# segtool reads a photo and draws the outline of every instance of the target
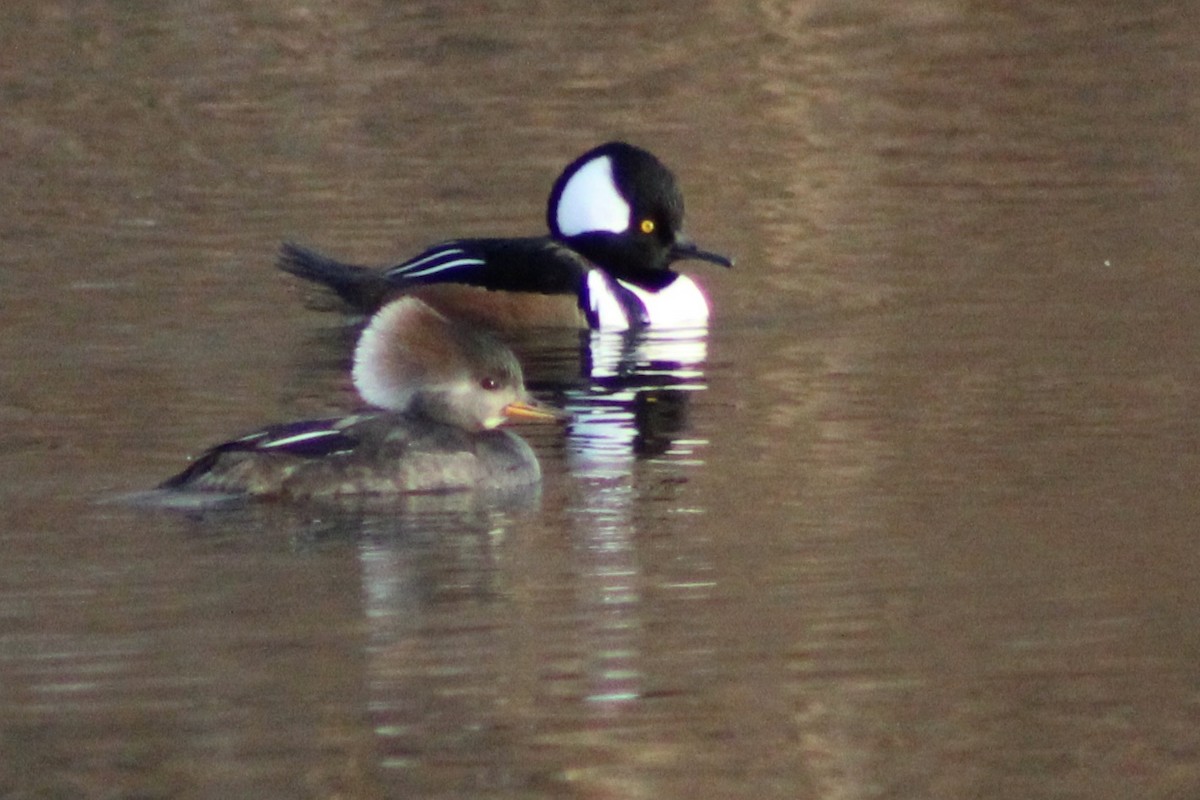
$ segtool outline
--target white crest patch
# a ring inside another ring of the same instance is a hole
[[[630,228],[631,208],[615,183],[611,158],[604,156],[589,161],[580,167],[567,181],[559,197],[555,212],[558,228],[565,237],[589,232],[600,231],[621,234]]]

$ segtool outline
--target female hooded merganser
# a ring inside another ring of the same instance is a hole
[[[508,418],[559,419],[559,415],[528,400],[520,366],[512,352],[487,334],[449,320],[416,298],[401,298],[384,307],[372,319],[361,336],[354,355],[353,382],[363,400],[383,410],[341,418],[304,421],[272,426],[211,448],[180,473],[161,484],[159,488],[298,498],[331,498],[354,495],[381,495],[473,489],[506,490],[539,481],[540,464],[524,439],[496,428]]]
[[[447,314],[498,330],[542,325],[620,329],[654,326],[693,327],[708,323],[708,301],[693,280],[670,269],[677,260],[698,259],[729,267],[734,263],[727,257],[700,249],[681,232],[685,205],[674,175],[652,153],[622,142],[611,142],[589,150],[566,167],[553,186],[548,203],[549,236],[518,238],[470,238],[443,242],[402,263],[381,269],[344,264],[292,243],[284,243],[278,266],[291,274],[329,287],[355,310],[369,313],[396,295],[415,294]]]

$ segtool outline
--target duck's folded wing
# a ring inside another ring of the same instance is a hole
[[[436,245],[412,259],[385,269],[381,273],[397,290],[424,284],[454,282],[495,290],[549,294],[579,294],[584,284],[589,263],[578,254],[547,237],[491,238],[453,240]]]
[[[345,419],[310,420],[275,425],[215,446],[206,451],[181,472],[160,484],[159,488],[167,489],[188,487],[219,469],[224,460],[236,454],[269,454],[307,458],[322,458],[336,453],[353,451],[362,441],[347,428]]]
[[[558,294],[579,295],[585,285],[589,264],[583,257],[548,237],[458,239],[437,244],[409,260],[381,269],[341,262],[305,247],[289,242],[282,245],[278,261],[279,268],[298,277],[327,287],[355,310],[371,313],[398,293],[425,285],[455,283],[487,289],[553,295]]]

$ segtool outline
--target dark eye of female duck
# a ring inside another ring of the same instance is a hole
[[[500,388],[500,383],[496,378],[488,376],[481,379],[479,383],[481,388],[487,391],[494,391]]]

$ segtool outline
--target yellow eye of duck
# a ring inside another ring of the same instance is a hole
[[[645,234],[651,234],[655,229],[655,224],[653,220],[649,219],[643,219],[640,224],[640,230]]]

